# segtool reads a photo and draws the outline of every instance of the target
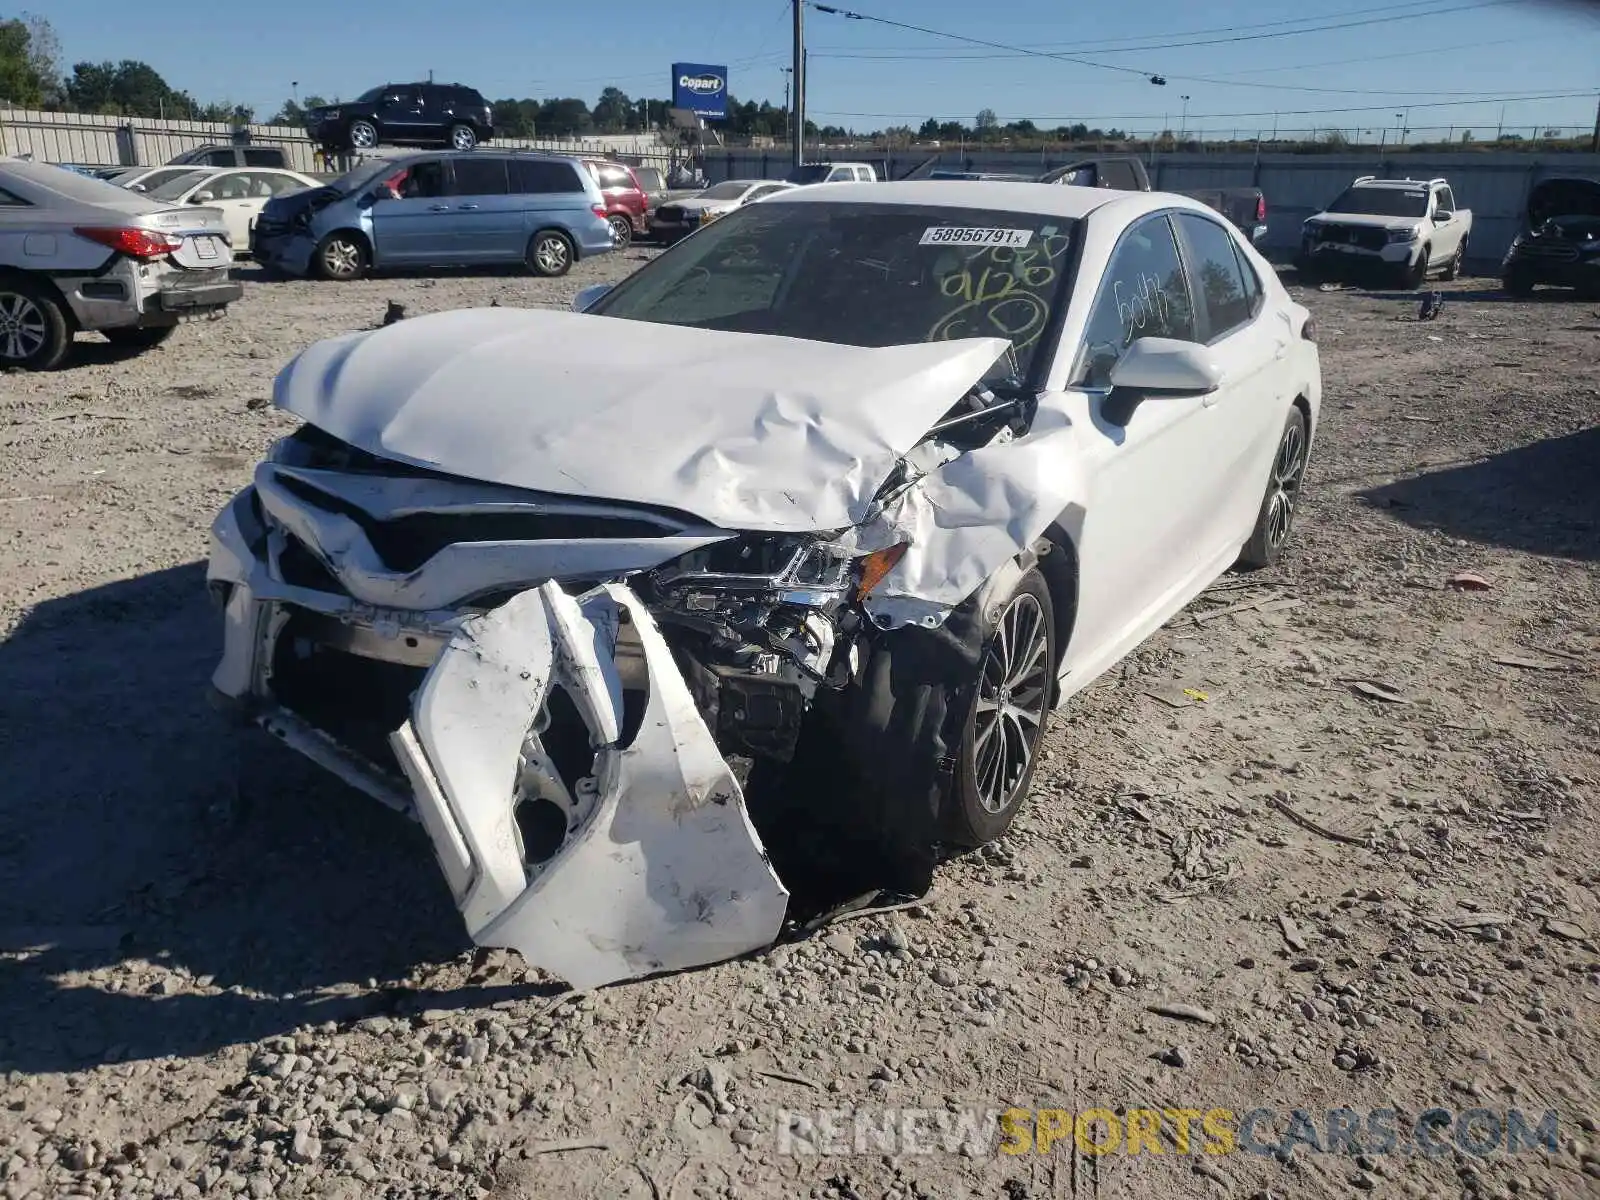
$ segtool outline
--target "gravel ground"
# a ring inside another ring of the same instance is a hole
[[[572,998],[512,955],[472,952],[421,832],[261,738],[226,730],[204,700],[219,633],[201,586],[206,523],[288,422],[266,406],[274,371],[311,339],[376,323],[391,297],[415,314],[473,304],[563,305],[580,286],[633,268],[640,250],[550,283],[514,276],[321,284],[251,282],[234,311],[134,360],[86,337],[76,366],[50,375],[0,377],[0,1066],[0,1194],[24,1196],[563,1196],[617,1200],[769,1195],[843,1197],[1560,1196],[1598,1195],[1600,843],[1591,815],[1600,769],[1600,318],[1591,302],[1502,303],[1483,280],[1451,284],[1438,322],[1416,323],[1414,296],[1308,292],[1324,345],[1325,414],[1293,557],[1275,572],[1228,578],[1061,714],[1027,810],[1004,842],[946,865],[920,907],[845,921],[745,961]],[[1328,1153],[1087,1155],[1067,1137],[1047,1153],[795,1154],[831,1140],[815,1109],[1254,1109],[1287,1110],[1477,1108],[1559,1114],[1557,1151],[1474,1157]]]

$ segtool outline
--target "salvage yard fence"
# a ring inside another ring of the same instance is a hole
[[[1356,178],[1363,175],[1427,180],[1439,176],[1449,180],[1457,203],[1474,213],[1468,254],[1474,262],[1499,261],[1518,230],[1530,186],[1546,178],[1572,176],[1600,178],[1600,154],[1570,153],[1543,155],[1507,151],[1382,154],[1371,152],[1333,155],[1178,153],[1144,156],[1155,189],[1179,191],[1232,187],[1260,187],[1268,206],[1268,230],[1260,246],[1275,257],[1287,257],[1297,248],[1302,221],[1318,212]],[[872,163],[884,179],[899,179],[933,169],[1035,174],[1091,156],[1092,152],[929,152],[913,150],[902,152],[838,152],[833,158]],[[712,183],[731,178],[780,178],[791,169],[787,153],[733,150],[706,155],[705,172]]]
[[[30,156],[37,161],[92,166],[128,166],[159,165],[186,151],[206,145],[240,143],[283,148],[290,168],[311,173],[325,170],[327,164],[318,158],[317,147],[300,127],[256,124],[245,126],[199,121],[161,120],[104,115],[0,108],[0,154]],[[670,154],[650,135],[620,135],[565,139],[495,139],[495,148],[530,149],[609,154],[638,165],[659,165],[665,172]]]

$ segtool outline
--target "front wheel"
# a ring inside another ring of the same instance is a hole
[[[449,143],[454,150],[461,151],[469,151],[475,148],[479,142],[474,130],[470,125],[459,123],[451,126],[448,137]]]
[[[542,277],[557,277],[565,275],[571,268],[574,257],[573,244],[562,234],[551,229],[535,235],[529,246],[526,262],[534,273]]]
[[[1056,636],[1052,599],[1042,573],[1031,568],[1004,603],[984,643],[967,716],[956,747],[956,764],[942,819],[944,841],[960,846],[978,846],[1001,837],[1012,824],[1029,790],[1054,693],[1053,674],[1056,657]]]
[[[1443,273],[1442,278],[1447,281],[1453,281],[1459,278],[1462,272],[1467,252],[1468,240],[1464,237]]]
[[[1273,565],[1279,560],[1288,541],[1301,493],[1308,456],[1308,427],[1305,415],[1297,405],[1290,409],[1273,462],[1272,471],[1254,530],[1240,557],[1239,565],[1246,568],[1260,568]]]
[[[1532,279],[1525,271],[1514,268],[1506,272],[1502,282],[1503,290],[1515,297],[1524,298],[1530,296],[1534,290],[1534,283]]]
[[[123,327],[107,329],[101,331],[113,346],[131,350],[140,350],[151,349],[164,343],[176,330],[176,325],[143,327]]]
[[[366,119],[356,119],[350,123],[347,133],[347,140],[350,147],[356,150],[369,150],[375,148],[379,141],[378,129],[374,122]]]
[[[370,266],[370,257],[365,242],[355,234],[341,231],[330,234],[320,242],[313,255],[313,269],[319,278],[331,281],[348,281],[363,278]]]
[[[1416,290],[1421,288],[1426,280],[1428,272],[1430,249],[1425,245],[1420,249],[1416,261],[1407,265],[1402,272],[1402,278],[1403,286],[1409,290]]]

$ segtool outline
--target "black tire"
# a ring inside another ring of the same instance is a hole
[[[1292,532],[1293,521],[1302,493],[1309,446],[1308,428],[1305,415],[1297,405],[1291,407],[1274,457],[1268,482],[1255,527],[1239,558],[1239,565],[1249,570],[1272,566],[1280,559]]]
[[[101,331],[111,344],[120,348],[143,350],[153,348],[162,344],[175,332],[177,325],[142,327],[121,327]]]
[[[60,297],[50,288],[21,275],[0,277],[0,368],[17,368],[31,370],[51,370],[64,360],[71,345],[73,328]]]
[[[1502,280],[1502,289],[1514,297],[1525,298],[1532,295],[1535,286],[1533,280],[1526,272],[1513,267],[1505,275]]]
[[[1304,286],[1313,286],[1321,281],[1320,271],[1308,258],[1300,258],[1295,263],[1298,282]]]
[[[1416,262],[1412,264],[1408,263],[1402,270],[1402,286],[1408,290],[1417,290],[1421,288],[1427,279],[1429,264],[1429,247],[1425,244],[1420,250]]]
[[[1468,239],[1464,237],[1442,274],[1442,278],[1446,281],[1454,281],[1461,276],[1462,271],[1467,252]]]
[[[1032,567],[1005,601],[985,636],[975,678],[969,684],[961,708],[964,717],[959,733],[950,739],[956,750],[954,772],[942,803],[941,840],[957,847],[975,847],[999,838],[1010,828],[1028,793],[1055,695],[1056,632],[1052,597],[1042,572]]]
[[[469,151],[475,149],[479,143],[479,139],[475,130],[470,124],[462,123],[455,123],[450,126],[447,135],[448,144],[455,151]]]
[[[569,272],[576,256],[572,242],[566,235],[556,230],[544,230],[535,234],[529,244],[526,256],[527,267],[536,275],[548,278],[564,276]]]
[[[312,262],[312,272],[316,278],[328,281],[351,281],[363,278],[370,270],[371,262],[370,251],[364,238],[350,231],[340,230],[325,236],[314,251]]]
[[[355,150],[373,150],[379,145],[380,133],[375,121],[365,118],[357,118],[350,121],[346,129],[346,143],[349,148]]]
[[[608,219],[608,223],[611,227],[614,248],[618,250],[626,249],[631,244],[633,237],[633,226],[631,220],[624,214],[613,214]]]

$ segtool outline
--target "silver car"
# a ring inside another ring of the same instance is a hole
[[[232,251],[224,215],[214,208],[162,204],[102,181],[45,164],[9,159],[0,161],[0,368],[50,369],[65,359],[76,330],[100,331],[115,345],[142,349],[161,343],[183,318],[219,314],[242,295],[242,286],[230,278]]]

